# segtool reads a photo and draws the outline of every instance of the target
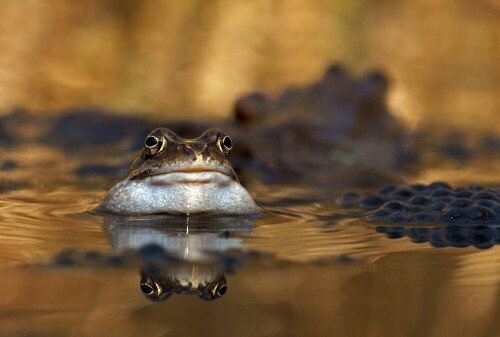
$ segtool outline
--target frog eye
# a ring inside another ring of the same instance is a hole
[[[217,295],[219,296],[223,296],[227,291],[227,287],[226,285],[222,285],[221,287],[217,289]]]
[[[171,297],[173,293],[167,289],[163,289],[162,286],[150,277],[144,275],[141,279],[140,288],[142,293],[150,300],[154,302],[163,301]]]
[[[231,150],[232,148],[232,141],[230,137],[228,136],[224,136],[222,140],[222,143],[227,150]]]
[[[227,285],[225,284],[218,284],[212,289],[211,294],[211,298],[214,299],[221,297],[227,292]]]
[[[155,154],[163,150],[167,143],[164,137],[159,138],[155,136],[151,135],[149,135],[145,140],[145,147],[151,151],[151,154]]]
[[[228,136],[224,136],[221,138],[219,138],[218,142],[218,146],[221,151],[227,156],[228,156],[230,151],[232,148],[232,141],[230,137]]]
[[[159,139],[157,137],[153,136],[148,136],[145,141],[145,146],[150,149],[154,147],[159,144]]]
[[[155,289],[150,285],[146,283],[143,284],[142,283],[140,287],[142,292],[146,295],[153,295]]]

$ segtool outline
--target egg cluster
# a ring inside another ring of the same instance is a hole
[[[348,193],[339,199],[340,205],[346,208],[360,208],[368,211],[368,219],[373,222],[406,223],[412,224],[419,223],[470,224],[485,224],[500,223],[500,189],[490,189],[477,185],[466,187],[453,188],[445,182],[434,182],[428,185],[415,184],[405,187],[385,186],[375,193],[368,195],[362,195],[358,193]]]
[[[388,239],[399,239],[407,236],[413,243],[421,243],[428,242],[435,248],[448,247],[463,248],[471,246],[481,249],[488,249],[496,245],[500,244],[500,229],[495,226],[487,225],[464,226],[460,225],[447,225],[443,227],[424,227],[391,225],[393,226],[377,226],[375,230],[379,233],[384,233]]]

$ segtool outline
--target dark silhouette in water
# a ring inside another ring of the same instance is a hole
[[[349,74],[341,65],[331,65],[325,72],[323,78],[308,86],[301,88],[292,87],[286,89],[275,97],[270,97],[264,93],[254,92],[239,98],[235,103],[233,111],[241,144],[247,139],[247,152],[253,154],[245,164],[259,163],[265,181],[280,180],[284,181],[311,180],[329,177],[347,167],[366,167],[373,170],[399,168],[403,164],[416,158],[416,152],[412,145],[410,133],[402,126],[388,110],[386,102],[386,95],[389,85],[387,77],[382,73],[377,71],[369,72],[359,78]]]

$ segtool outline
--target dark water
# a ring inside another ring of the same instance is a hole
[[[420,224],[416,227],[375,224],[360,216],[359,211],[340,208],[334,201],[347,190],[328,186],[289,184],[269,185],[256,181],[248,183],[247,188],[264,210],[263,216],[255,218],[185,218],[147,217],[131,219],[97,214],[93,211],[115,179],[100,175],[83,177],[77,173],[82,164],[93,158],[90,153],[74,156],[34,143],[2,148],[0,244],[0,335],[5,336],[398,336],[499,336],[500,332],[497,317],[500,312],[500,267],[496,242],[484,248],[477,244],[477,235],[465,228],[461,233],[461,245],[454,244],[448,225]],[[453,185],[481,184],[498,188],[500,179],[495,161],[487,160],[460,166],[453,165],[429,166],[404,177],[407,181],[428,183],[441,178]],[[438,245],[417,236],[420,227],[430,230],[447,244]],[[493,234],[498,224],[489,224]]]

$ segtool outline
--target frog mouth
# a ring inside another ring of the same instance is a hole
[[[181,170],[177,170],[166,172],[159,172],[153,175],[150,175],[146,177],[147,182],[152,185],[157,186],[180,184],[206,184],[215,183],[221,185],[226,185],[233,181],[233,180],[229,174],[217,170],[209,169],[205,170],[199,169],[185,169]]]

